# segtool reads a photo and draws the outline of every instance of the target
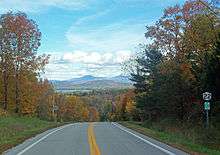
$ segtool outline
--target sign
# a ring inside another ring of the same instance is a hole
[[[60,108],[58,106],[54,105],[53,108],[54,111],[56,111]]]
[[[204,109],[206,110],[210,110],[210,102],[205,102],[204,105]]]
[[[206,93],[203,93],[203,98],[206,102],[207,101],[211,100],[212,94],[208,92],[204,92]]]

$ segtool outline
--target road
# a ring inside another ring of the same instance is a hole
[[[17,146],[5,152],[6,155],[149,155],[186,155],[186,153],[162,143],[129,129],[122,126],[117,123],[103,122],[96,122],[94,123],[76,123],[67,125],[57,128],[49,130],[32,138]]]

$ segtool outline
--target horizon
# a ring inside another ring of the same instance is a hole
[[[10,10],[14,12],[21,11],[25,13],[38,24],[39,28],[42,33],[41,45],[37,52],[40,54],[51,54],[49,64],[46,65],[45,72],[41,77],[50,80],[66,80],[86,75],[90,75],[100,77],[107,77],[121,75],[123,72],[120,66],[133,55],[138,49],[138,45],[148,43],[144,36],[146,30],[145,26],[154,24],[158,18],[162,15],[165,8],[176,4],[182,4],[184,0],[158,0],[153,1],[149,0],[105,0],[101,1],[95,0],[84,0],[80,1],[70,0],[60,0],[36,1],[38,2],[16,0],[16,1],[0,1],[1,14],[5,13]]]
[[[121,74],[120,75],[112,76],[97,76],[89,75],[85,75],[77,77],[69,78],[71,79],[59,80],[55,80],[53,79],[48,81],[67,81],[75,79],[87,77],[100,78],[105,78],[109,79],[107,78],[121,77],[129,77],[129,76]]]

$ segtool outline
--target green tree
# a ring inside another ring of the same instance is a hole
[[[154,83],[156,78],[158,77],[158,66],[162,61],[162,54],[156,49],[152,47],[148,46],[146,46],[146,48],[140,56],[136,59],[138,66],[137,74],[132,73],[131,75],[131,79],[134,83],[135,88],[137,95],[136,97],[137,107],[144,111],[145,111],[145,113],[151,117],[150,111],[152,111],[152,109],[155,109],[157,105],[152,95],[155,83]]]

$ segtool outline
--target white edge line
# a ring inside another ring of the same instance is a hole
[[[62,129],[72,125],[74,124],[69,124],[67,125],[66,125],[55,130],[47,134],[35,142],[24,149],[17,154],[17,155],[21,155],[37,144],[41,141],[48,137],[50,135],[60,130],[62,130]]]
[[[152,143],[152,142],[149,141],[131,132],[122,127],[116,123],[112,122],[113,126],[114,125],[123,131],[124,131],[134,136],[135,136],[135,137],[140,139],[146,143],[151,145],[156,148],[168,154],[169,155],[175,155],[175,154],[157,145]]]

